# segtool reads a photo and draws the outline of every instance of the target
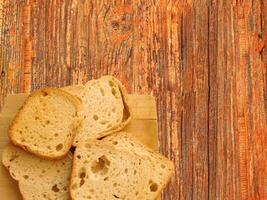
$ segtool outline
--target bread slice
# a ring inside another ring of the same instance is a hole
[[[18,182],[19,188],[24,200],[35,200],[39,199],[48,200],[54,200],[58,199],[63,200],[70,200],[69,191],[69,186],[72,163],[72,155],[68,153],[68,156],[63,159],[59,160],[48,160],[37,157],[19,148],[9,144],[4,150],[2,156],[2,161],[4,165],[9,171],[10,175]]]
[[[117,132],[117,133],[104,138],[102,140],[103,143],[109,145],[113,145],[116,149],[130,151],[140,156],[144,157],[148,157],[152,163],[152,167],[150,170],[154,171],[152,179],[156,185],[154,185],[156,187],[157,184],[158,190],[153,192],[153,184],[150,185],[151,189],[146,195],[146,199],[154,199],[159,196],[161,192],[169,181],[171,177],[171,176],[174,172],[174,163],[162,155],[158,153],[157,153],[140,143],[137,138],[134,137],[125,132]]]
[[[120,81],[111,76],[104,76],[101,78],[96,80],[92,80],[87,83],[83,86],[83,85],[72,86],[64,88],[67,91],[74,95],[78,96],[83,101],[84,107],[84,120],[80,128],[77,133],[74,141],[73,146],[77,146],[78,143],[83,140],[100,138],[108,135],[112,133],[123,129],[130,121],[131,115],[127,101],[127,95],[125,89]]]
[[[75,153],[72,173],[70,190],[71,196],[74,200],[86,199],[97,200],[114,200],[118,199],[129,200],[137,200],[141,199],[148,200],[153,200],[157,198],[169,180],[174,170],[174,166],[173,163],[161,155],[150,150],[141,144],[135,139],[129,136],[125,133],[119,133],[106,137],[101,140],[91,140],[78,144]]]
[[[30,152],[36,155],[51,159],[58,159],[64,157],[68,152],[72,144],[76,131],[79,126],[82,119],[82,104],[81,100],[65,91],[60,89],[42,89],[31,94],[26,100],[24,104],[17,114],[15,118],[12,122],[9,128],[9,136],[13,144],[17,145]]]

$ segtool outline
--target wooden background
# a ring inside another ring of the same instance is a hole
[[[160,150],[176,163],[176,173],[163,196],[164,200],[193,199],[267,199],[267,89],[267,0],[119,0],[1,0],[0,7],[0,89],[1,105],[7,93],[28,92],[46,86],[63,86],[71,84],[84,83],[88,80],[106,74],[114,75],[124,83],[130,93],[153,94],[157,100],[159,126]]]

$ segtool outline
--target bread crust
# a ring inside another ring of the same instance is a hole
[[[83,105],[81,99],[61,89],[53,88],[44,88],[32,93],[29,96],[19,110],[16,115],[14,119],[11,123],[8,129],[8,136],[11,142],[16,146],[20,147],[26,151],[27,151],[37,156],[50,160],[61,159],[67,156],[68,152],[72,145],[76,132],[80,126],[83,116]],[[31,148],[18,142],[14,136],[13,129],[16,124],[17,124],[21,114],[22,113],[25,106],[27,106],[28,102],[29,102],[31,97],[42,95],[44,93],[56,93],[65,97],[75,106],[77,114],[77,119],[73,122],[73,126],[71,130],[71,141],[73,141],[69,144],[65,144],[67,145],[66,151],[61,155],[46,155],[44,154],[40,151],[31,149]]]

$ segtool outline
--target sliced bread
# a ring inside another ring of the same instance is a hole
[[[127,103],[127,94],[123,86],[120,81],[111,76],[104,76],[99,79],[90,81],[83,86],[83,85],[72,86],[64,88],[68,92],[79,97],[83,101],[84,107],[84,120],[80,128],[77,133],[74,141],[73,146],[77,146],[78,143],[83,140],[100,138],[110,134],[116,131],[122,130],[129,122],[131,118],[129,107]]]
[[[151,178],[156,185],[157,185],[158,189],[157,191],[153,191],[153,190],[148,191],[146,198],[148,199],[152,199],[159,195],[160,193],[169,181],[171,177],[171,176],[174,172],[174,163],[162,155],[150,149],[138,141],[138,139],[125,132],[117,132],[117,133],[109,136],[102,139],[102,143],[109,145],[113,145],[116,149],[120,151],[121,150],[130,151],[142,157],[146,157],[149,158],[152,164],[152,168],[150,170],[156,172],[152,174]]]
[[[37,157],[19,148],[9,144],[4,150],[2,156],[2,161],[4,165],[9,171],[10,175],[18,182],[19,188],[24,200],[70,200],[69,191],[69,181],[71,172],[72,162],[72,155],[68,153],[68,156],[63,159],[59,160],[48,160]]]
[[[9,127],[9,133],[8,133],[12,143],[36,155],[51,159],[58,159],[64,157],[68,152],[72,144],[74,137],[83,117],[82,114],[82,104],[81,100],[65,91],[60,89],[42,89],[31,94],[26,100]]]
[[[92,140],[81,142],[77,147],[75,152],[71,180],[71,185],[70,189],[71,197],[76,200],[87,199],[96,200],[100,199],[105,200],[121,199],[126,200],[137,200],[141,199],[148,200],[153,200],[157,198],[169,180],[174,170],[173,163],[166,158],[150,150],[141,144],[135,139],[128,136],[125,132],[105,137],[101,140]]]

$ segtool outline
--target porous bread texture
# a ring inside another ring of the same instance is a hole
[[[2,156],[2,162],[4,166],[8,169],[10,174],[12,178],[18,181],[19,189],[22,195],[24,200],[70,200],[69,190],[69,186],[72,163],[72,155],[69,153],[64,159],[58,160],[48,160],[41,158],[29,153],[18,147],[9,144],[4,150]]]
[[[138,141],[138,139],[130,135],[129,133],[125,132],[118,132],[102,139],[102,144],[111,145],[113,145],[116,149],[120,151],[122,150],[129,151],[142,157],[148,157],[152,164],[150,170],[156,172],[152,174],[151,180],[154,182],[150,184],[150,187],[157,187],[158,189],[155,194],[155,192],[154,191],[146,193],[146,199],[153,199],[157,197],[164,188],[169,181],[171,177],[171,176],[174,172],[174,163],[159,153],[157,153],[154,151],[150,149]]]
[[[131,113],[128,105],[127,98],[127,94],[125,89],[121,82],[111,76],[104,76],[99,79],[95,80],[91,80],[84,85],[80,85],[72,86],[64,88],[65,90],[78,97],[83,100],[84,108],[84,120],[81,125],[81,128],[77,132],[76,136],[74,140],[73,146],[77,146],[78,143],[83,140],[100,138],[108,135],[112,133],[123,129],[130,121],[131,117]]]
[[[87,199],[94,200],[114,200],[118,199],[129,200],[137,200],[141,199],[146,200],[153,200],[157,198],[170,179],[170,178],[174,171],[173,163],[161,155],[150,150],[141,144],[135,139],[129,136],[125,133],[118,133],[106,137],[101,140],[90,140],[79,143],[75,151],[70,190],[71,196],[74,200],[83,200]]]
[[[82,103],[80,99],[60,89],[42,89],[33,93],[28,97],[12,122],[9,128],[8,134],[12,143],[38,156],[39,156],[51,159],[58,159],[66,156],[72,144],[73,140],[83,118],[83,113]]]

